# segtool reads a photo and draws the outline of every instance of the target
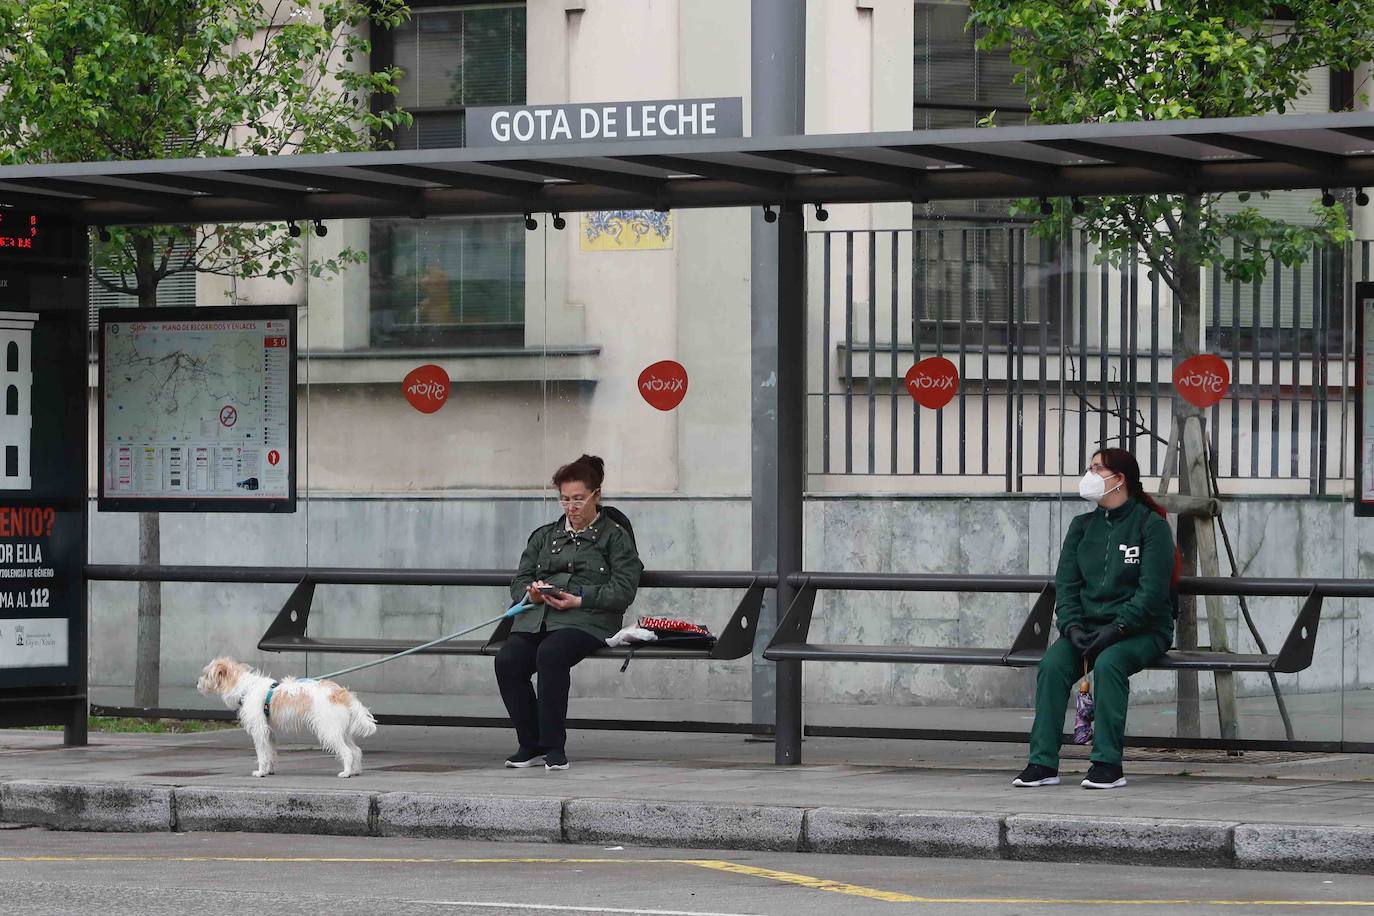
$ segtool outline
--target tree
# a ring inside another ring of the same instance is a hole
[[[1199,3],[1186,0],[975,0],[969,20],[982,31],[981,48],[1009,47],[1035,121],[1042,123],[1081,123],[1231,117],[1284,112],[1311,89],[1309,73],[1320,66],[1350,72],[1370,58],[1374,39],[1374,5],[1362,0],[1303,0],[1283,4],[1254,0]],[[1199,311],[1202,268],[1218,264],[1227,280],[1250,282],[1264,279],[1270,259],[1291,267],[1302,262],[1314,243],[1343,241],[1348,234],[1342,206],[1314,206],[1314,225],[1297,226],[1269,218],[1253,205],[1225,211],[1217,206],[1222,195],[1187,194],[1104,198],[1080,201],[1081,214],[1069,214],[1066,201],[1053,201],[1054,213],[1038,225],[1048,238],[1077,223],[1104,257],[1120,263],[1134,250],[1173,292],[1183,314],[1195,317]],[[1196,351],[1199,327],[1185,325],[1176,343],[1187,356]]]
[[[1283,4],[1250,0],[973,0],[970,19],[983,49],[1009,48],[1035,122],[1079,123],[1233,117],[1287,112],[1299,97],[1311,91],[1309,73],[1320,66],[1351,73],[1374,56],[1374,5],[1366,0],[1292,0]],[[1051,241],[1078,227],[1096,248],[1100,260],[1124,269],[1136,257],[1171,290],[1179,316],[1172,341],[1175,364],[1197,353],[1202,334],[1201,307],[1203,269],[1218,267],[1227,281],[1260,282],[1272,260],[1291,267],[1302,263],[1316,244],[1344,243],[1349,237],[1344,207],[1330,201],[1314,205],[1312,225],[1302,226],[1271,219],[1239,194],[1236,206],[1221,207],[1221,194],[1187,194],[1096,198],[1076,203],[1054,200],[1036,231]],[[1174,396],[1172,447],[1180,447],[1180,477],[1196,495],[1214,489],[1200,410]],[[1179,524],[1181,546],[1214,552],[1189,526]],[[1195,646],[1196,618],[1187,606],[1180,618],[1179,646],[1187,646],[1189,625]],[[1023,201],[1016,206],[1021,213],[1039,212],[1039,202]],[[1184,678],[1180,676],[1180,732],[1188,727],[1183,718]],[[1224,646],[1225,633],[1213,632],[1213,648]],[[1209,624],[1218,626],[1220,613],[1209,613]]]
[[[409,14],[403,0],[276,0],[275,6],[255,0],[0,0],[0,33],[14,37],[0,58],[0,162],[21,163],[296,154],[364,150],[410,117],[399,111],[372,111],[371,97],[396,93],[399,70],[370,71],[368,28],[395,28]],[[335,259],[305,264],[285,224],[110,228],[92,239],[92,260],[102,287],[137,297],[141,306],[155,306],[157,286],[169,276],[191,270],[229,276],[269,276],[291,282],[306,269],[314,275],[338,272],[364,255],[346,250]],[[157,706],[160,638],[160,592],[157,582],[140,586],[136,704]],[[140,564],[160,563],[159,516],[150,513],[140,516]]]

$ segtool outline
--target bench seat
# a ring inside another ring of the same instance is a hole
[[[1006,650],[1001,648],[969,647],[935,647],[848,645],[831,644],[787,643],[768,646],[763,654],[766,659],[777,661],[786,660],[820,660],[831,661],[986,665],[1003,665]]]
[[[334,653],[385,656],[405,651],[424,641],[397,638],[315,637],[306,633],[314,598],[315,581],[307,576],[297,585],[258,644],[260,651]],[[614,658],[640,657],[670,659],[732,660],[747,657],[751,652],[765,586],[754,582],[746,591],[712,649],[692,649],[648,643],[632,647],[604,647],[594,652],[591,657]],[[497,624],[486,639],[455,639],[425,648],[414,654],[461,656],[495,656],[513,626],[513,618],[505,618]]]
[[[1002,666],[1024,668],[1037,666],[1047,648],[1053,630],[1054,583],[1045,585],[1010,648],[818,644],[807,641],[817,589],[807,581],[799,589],[762,656],[772,661],[815,661]],[[1172,650],[1146,668],[1153,670],[1289,673],[1301,672],[1311,664],[1323,598],[1315,587],[1308,594],[1278,654],[1247,654],[1202,650]]]
[[[259,650],[275,652],[305,652],[370,655],[388,655],[403,651],[415,645],[414,640],[315,637],[286,635],[264,638],[258,645]],[[424,650],[417,654],[434,655],[495,656],[503,643],[484,640],[453,640]],[[657,646],[651,643],[634,648],[634,656],[682,659],[713,658],[711,651]],[[606,647],[592,653],[593,657],[623,658],[631,654],[629,647]]]
[[[416,640],[371,638],[315,637],[290,634],[279,634],[265,637],[258,644],[259,650],[275,652],[309,652],[374,655],[386,655],[402,651],[416,645]],[[460,640],[456,639],[424,650],[424,654],[455,655],[483,655],[488,640]]]
[[[1279,667],[1280,654],[1243,654],[1202,650],[1174,650],[1170,651],[1150,665],[1146,666],[1146,670],[1176,670],[1250,672],[1280,672]],[[1007,655],[1006,664],[1012,667],[1035,667],[1039,662],[1044,651],[1021,651]]]

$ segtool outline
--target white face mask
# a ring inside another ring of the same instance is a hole
[[[1088,471],[1078,483],[1078,493],[1082,499],[1092,502],[1099,502],[1109,493],[1119,489],[1122,484],[1113,487],[1110,491],[1106,489],[1105,479],[1092,471]]]

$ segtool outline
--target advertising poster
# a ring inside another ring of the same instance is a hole
[[[32,249],[15,245],[0,258],[0,394],[5,400],[0,419],[0,695],[9,690],[23,691],[64,685],[78,691],[84,682],[85,607],[83,570],[86,530],[86,428],[87,374],[84,272],[69,276],[30,267],[21,256]]]

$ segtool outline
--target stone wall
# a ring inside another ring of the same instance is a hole
[[[163,560],[166,564],[513,568],[530,530],[558,514],[555,503],[535,497],[360,498],[322,497],[302,501],[296,515],[163,515]],[[902,498],[850,496],[810,500],[806,509],[806,566],[826,571],[1045,574],[1055,567],[1062,530],[1081,503],[1003,496]],[[811,635],[818,642],[954,645],[1009,645],[1035,596],[850,592],[822,594]],[[1247,497],[1227,502],[1227,518],[1242,572],[1252,576],[1374,577],[1374,523],[1355,520],[1344,502]],[[229,653],[279,672],[320,673],[358,661],[356,656],[263,656],[254,646],[290,590],[289,586],[170,584],[164,586],[163,684],[189,687],[208,657]],[[995,668],[812,663],[805,668],[807,700],[839,704],[1029,706],[1033,673]],[[379,635],[423,641],[493,616],[509,604],[501,589],[321,586],[316,593],[310,631],[322,635]],[[750,561],[749,503],[739,498],[635,498],[616,502],[632,516],[644,563],[654,569],[747,569]],[[663,661],[633,665],[622,675],[616,665],[582,665],[574,673],[578,696],[748,700],[748,661],[705,664]],[[1327,601],[1312,668],[1282,679],[1289,691],[1317,691],[1374,681],[1374,648],[1362,647],[1361,630],[1374,602]],[[129,685],[133,675],[136,585],[95,582],[91,587],[91,680],[99,685]],[[494,695],[489,659],[409,658],[352,676],[352,684],[366,691]],[[632,610],[724,624],[740,595],[736,591],[644,590]],[[136,516],[93,513],[91,556],[98,564],[137,562]],[[1296,599],[1253,599],[1249,605],[1270,651],[1277,651],[1297,611]],[[1136,699],[1166,700],[1172,695],[1173,675],[1151,672],[1134,681]],[[1256,651],[1231,598],[1225,602],[1233,649]],[[1269,685],[1261,675],[1241,678],[1242,693],[1264,693]]]

